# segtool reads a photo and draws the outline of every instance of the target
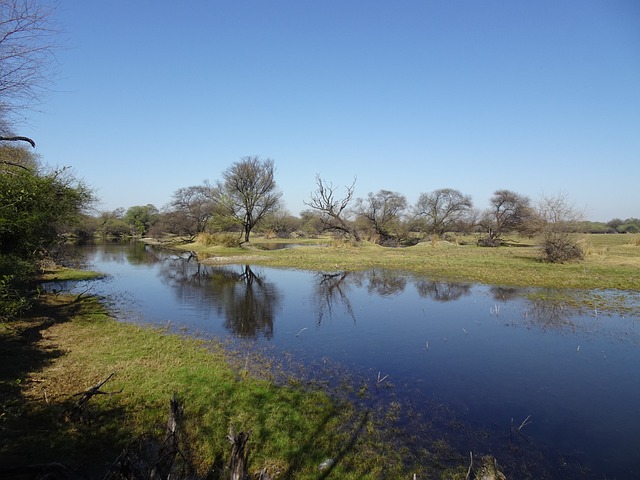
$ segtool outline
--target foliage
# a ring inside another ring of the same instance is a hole
[[[31,289],[31,283],[36,271],[35,266],[33,262],[27,261],[14,255],[0,255],[0,321],[4,321],[16,318],[32,305],[34,299],[34,295]]]
[[[16,162],[17,150],[0,146],[0,161],[6,161],[4,170],[0,174],[0,316],[11,317],[21,312],[30,302],[32,281],[36,271],[36,262],[47,256],[49,250],[79,217],[92,199],[92,194],[86,186],[72,177],[67,170],[59,170],[48,172],[37,171],[37,158],[25,150],[19,153],[20,163]]]
[[[9,255],[14,254],[22,258],[32,258],[51,246],[68,227],[72,223],[78,220],[79,215],[92,199],[92,195],[89,189],[69,175],[65,170],[54,171],[46,174],[41,174],[21,169],[14,169],[13,171],[0,174],[0,254]]]
[[[616,233],[616,230],[603,222],[583,221],[576,226],[578,232],[585,233],[601,234],[612,233]]]
[[[315,237],[319,235],[323,230],[323,224],[322,219],[320,213],[311,209],[307,209],[300,213],[300,228],[302,232],[306,235],[311,237]]]
[[[244,233],[244,241],[248,243],[252,229],[269,213],[277,209],[282,195],[277,189],[274,161],[268,158],[263,160],[256,156],[247,156],[230,166],[223,174],[223,181],[218,183],[217,188],[213,192],[219,207],[224,215],[236,219],[242,224]]]
[[[131,227],[133,234],[143,235],[148,232],[157,220],[158,216],[158,210],[153,204],[148,204],[144,206],[134,206],[129,208],[124,215],[123,220]]]
[[[112,211],[104,211],[99,214],[98,221],[98,225],[96,230],[103,238],[110,237],[124,237],[130,233],[130,227],[124,219],[124,209],[120,208]]]

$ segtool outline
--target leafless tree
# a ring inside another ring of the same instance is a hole
[[[257,223],[261,221],[266,214],[278,208],[282,193],[277,190],[274,161],[268,158],[264,160],[257,156],[246,156],[227,169],[223,174],[223,181],[218,183],[218,188],[214,191],[220,206],[227,216],[237,219],[242,225],[244,233],[244,241],[248,243],[251,232]]]
[[[356,202],[356,214],[367,223],[369,227],[378,236],[380,243],[385,243],[390,239],[397,238],[399,233],[403,214],[407,206],[407,202],[405,197],[399,193],[386,190],[381,190],[377,193],[369,193],[367,199],[358,199]]]
[[[176,191],[169,206],[169,210],[172,214],[173,222],[173,226],[179,226],[180,231],[175,233],[184,233],[193,236],[205,231],[208,222],[214,213],[215,203],[213,197],[211,186],[206,184],[180,188]]]
[[[320,212],[324,230],[337,232],[347,236],[351,236],[358,242],[361,240],[360,236],[349,220],[350,211],[348,208],[353,198],[355,186],[355,178],[351,185],[346,188],[345,196],[341,198],[336,198],[336,189],[333,184],[325,182],[317,173],[316,180],[317,190],[310,195],[310,202],[303,202],[311,208]]]
[[[52,16],[55,10],[53,3],[35,0],[0,0],[0,134],[8,135],[10,131],[10,122],[18,117],[23,109],[35,106],[51,79],[55,62],[54,51],[57,47],[56,40],[58,33],[53,25]]]
[[[579,224],[583,219],[583,212],[574,206],[566,194],[560,193],[554,196],[543,196],[537,205],[537,213],[541,221],[542,241],[542,259],[549,262],[560,263],[583,258],[584,254],[576,237],[576,232]]]
[[[448,231],[460,226],[468,221],[472,210],[473,204],[470,196],[466,195],[455,189],[446,188],[436,190],[430,193],[424,193],[420,195],[415,207],[415,216],[425,222],[425,228],[427,233],[442,235]]]

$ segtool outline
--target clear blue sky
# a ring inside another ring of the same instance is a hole
[[[315,186],[316,172],[336,186],[349,185],[356,176],[356,197],[383,189],[402,192],[413,205],[420,193],[452,187],[472,196],[476,208],[485,209],[493,190],[510,189],[533,198],[564,192],[591,220],[606,221],[614,217],[640,217],[640,4],[637,0],[441,1],[257,0],[112,1],[62,0],[56,18],[65,48],[57,55],[59,75],[40,112],[32,114],[20,133],[35,138],[43,160],[50,165],[68,165],[98,191],[101,211],[152,203],[161,209],[178,188],[219,180],[223,171],[243,156],[258,155],[275,160],[278,183],[289,212],[298,215]]]

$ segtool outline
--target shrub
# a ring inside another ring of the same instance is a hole
[[[584,252],[574,237],[565,233],[551,232],[544,235],[542,246],[542,259],[547,262],[554,263],[563,263],[574,260],[580,260],[584,258]]]
[[[196,240],[199,243],[206,246],[214,246],[237,247],[240,242],[239,238],[237,234],[227,233],[201,233],[197,235]]]

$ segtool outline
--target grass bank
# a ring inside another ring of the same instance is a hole
[[[640,236],[620,234],[616,235],[581,235],[580,243],[585,253],[585,260],[563,264],[554,264],[541,262],[538,245],[530,239],[520,239],[508,246],[493,248],[476,246],[473,237],[459,238],[456,243],[444,241],[424,243],[405,248],[389,248],[367,243],[356,246],[344,244],[332,244],[328,246],[317,240],[313,240],[311,245],[292,249],[270,250],[260,250],[261,243],[270,243],[275,240],[256,238],[252,239],[252,247],[248,248],[214,246],[195,243],[182,244],[176,247],[197,252],[200,260],[208,264],[249,262],[256,265],[295,268],[309,270],[363,270],[378,267],[427,275],[435,280],[452,281],[469,281],[487,284],[508,286],[585,289],[613,289],[640,292]]]
[[[366,414],[316,388],[293,380],[279,385],[268,377],[253,375],[247,365],[265,366],[247,355],[244,367],[220,344],[184,338],[168,332],[119,322],[111,318],[97,299],[89,297],[76,298],[60,295],[47,295],[30,315],[18,321],[0,324],[0,408],[0,465],[5,467],[60,462],[84,478],[101,478],[120,453],[135,444],[142,450],[148,450],[150,435],[161,436],[172,396],[175,392],[184,406],[184,422],[181,437],[183,469],[201,477],[220,478],[219,473],[228,460],[230,445],[226,437],[232,425],[238,430],[250,430],[250,469],[253,474],[266,467],[273,478],[284,479],[338,478],[342,479],[409,478],[413,472],[433,478],[464,478],[467,469],[462,465],[450,471],[444,463],[465,461],[453,454],[436,438],[437,451],[423,451],[421,460],[411,459],[421,470],[407,470],[408,453],[401,442],[391,441],[390,432],[383,433],[384,419],[372,412]],[[75,394],[86,390],[113,373],[113,377],[101,389],[110,394],[93,396],[78,416],[74,414]],[[330,458],[335,461],[329,470],[319,471],[318,464]]]

